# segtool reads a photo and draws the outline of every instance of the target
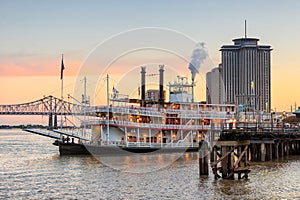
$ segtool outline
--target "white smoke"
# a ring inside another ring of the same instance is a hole
[[[194,81],[196,74],[199,73],[200,66],[204,61],[208,55],[207,51],[205,47],[205,43],[202,42],[197,44],[195,50],[194,48],[193,53],[191,57],[191,60],[189,64],[189,68],[192,74],[192,80]]]

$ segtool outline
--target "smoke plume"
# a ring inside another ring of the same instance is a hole
[[[192,81],[194,81],[196,74],[199,73],[200,66],[204,61],[206,58],[208,54],[206,49],[204,45],[206,44],[202,42],[197,44],[195,49],[193,50],[193,54],[192,54],[190,63],[189,64],[189,68],[192,74]]]

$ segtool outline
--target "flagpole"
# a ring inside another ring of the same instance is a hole
[[[63,103],[63,74],[64,66],[63,59],[63,55],[62,53],[62,57],[61,70],[61,100]],[[62,121],[63,121],[62,118],[62,109],[61,111],[61,127],[60,127],[62,131],[62,128],[63,124]]]
[[[61,101],[63,101],[63,79],[61,79]],[[62,129],[62,112],[61,112],[61,129]],[[62,111],[62,110],[61,110]]]

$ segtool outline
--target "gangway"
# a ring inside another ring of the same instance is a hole
[[[24,131],[25,131],[36,134],[43,136],[50,137],[50,138],[59,139],[61,138],[60,135],[59,135],[55,133],[50,131],[46,131],[37,129],[24,129]]]
[[[72,137],[83,140],[88,141],[90,140],[86,138],[75,133],[69,132],[62,130],[57,129],[53,129],[54,132],[64,135],[71,137]]]

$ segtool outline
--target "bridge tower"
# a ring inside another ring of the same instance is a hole
[[[48,126],[49,129],[53,129],[53,114],[51,113],[49,113],[49,117]]]
[[[58,125],[57,127],[57,114],[55,112],[54,119],[54,127],[53,125],[54,129],[57,129]]]

